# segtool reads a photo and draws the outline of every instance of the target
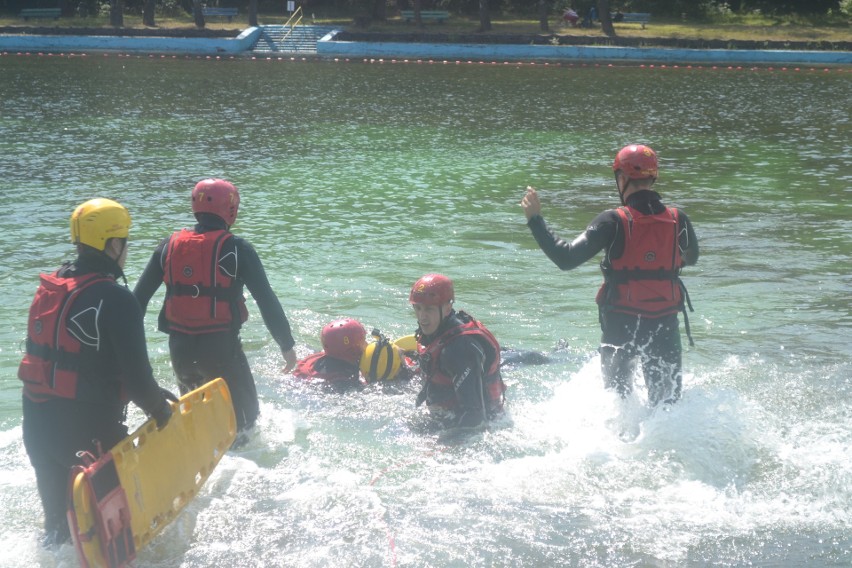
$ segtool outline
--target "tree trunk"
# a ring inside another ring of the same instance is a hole
[[[195,24],[197,28],[205,28],[205,23],[204,16],[202,10],[201,0],[193,0],[193,15]]]
[[[373,19],[383,22],[387,20],[387,0],[374,0],[373,5],[372,15]]]
[[[609,0],[597,0],[597,3],[599,18],[601,22],[602,30],[608,37],[616,37],[616,33],[612,23],[611,15],[610,11]]]
[[[110,25],[119,28],[123,27],[123,20],[124,0],[110,0]]]
[[[538,5],[539,9],[540,31],[545,32],[549,31],[549,25],[548,21],[550,9],[550,0],[539,0]]]
[[[421,15],[422,5],[422,0],[414,0],[413,5],[415,24],[418,29],[423,28],[423,24]]]
[[[480,26],[478,31],[481,32],[490,31],[492,28],[488,0],[479,0],[479,10]]]
[[[155,12],[155,6],[156,0],[145,0],[143,10],[143,25],[151,27],[155,27],[155,20],[154,16]]]
[[[250,26],[254,27],[258,27],[258,4],[257,0],[250,0],[249,5],[249,17],[248,21]]]

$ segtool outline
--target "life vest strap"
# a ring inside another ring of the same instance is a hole
[[[691,333],[689,321],[686,307],[688,306],[690,312],[694,311],[689,295],[685,285],[682,280],[678,279],[678,284],[682,293],[683,300],[681,306],[681,310],[684,317],[684,327],[690,346],[695,346]]]
[[[209,286],[203,286],[179,283],[168,286],[170,295],[174,296],[211,297],[217,300],[224,301],[234,301],[242,296],[241,290],[237,287]]]
[[[615,284],[625,284],[631,280],[675,280],[679,278],[680,270],[672,270],[660,269],[654,270],[632,269],[615,269],[607,268],[603,270],[604,279]]]
[[[63,349],[55,349],[49,345],[36,343],[29,336],[26,341],[26,352],[45,361],[51,361],[61,368],[71,371],[79,369],[79,354],[70,352]]]

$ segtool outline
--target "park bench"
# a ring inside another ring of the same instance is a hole
[[[610,15],[613,21],[613,22],[630,23],[641,23],[643,30],[646,24],[650,22],[651,17],[651,13],[622,13],[620,18],[616,21],[617,12]]]
[[[449,12],[441,10],[421,10],[420,14],[422,22],[430,21],[434,21],[441,24],[449,18]],[[415,12],[412,10],[401,10],[400,14],[403,20],[407,22],[411,22],[415,20]]]
[[[214,17],[227,17],[229,23],[231,22],[233,17],[238,14],[238,9],[234,7],[202,7],[202,14],[205,18],[213,16]]]
[[[49,18],[58,19],[61,15],[61,8],[31,8],[29,9],[22,9],[19,16],[25,20],[32,18]]]

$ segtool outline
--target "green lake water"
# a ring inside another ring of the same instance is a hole
[[[191,223],[189,191],[203,177],[228,177],[242,192],[241,214],[233,230],[254,244],[293,326],[300,356],[319,349],[319,330],[331,319],[350,315],[397,338],[416,329],[407,298],[410,284],[425,272],[444,272],[456,281],[457,305],[483,321],[505,346],[544,352],[551,364],[506,369],[508,412],[488,433],[459,444],[442,444],[413,405],[417,384],[373,386],[361,392],[331,393],[281,374],[282,361],[254,305],[242,336],[263,403],[257,435],[246,448],[227,454],[198,499],[139,556],[136,566],[412,566],[579,566],[583,567],[848,566],[852,561],[852,421],[852,75],[845,69],[756,70],[534,65],[441,65],[314,61],[268,61],[104,56],[48,57],[0,55],[0,146],[2,282],[0,357],[0,505],[4,513],[0,566],[74,566],[73,549],[40,550],[41,512],[31,468],[21,442],[20,387],[16,374],[37,276],[72,257],[67,220],[76,205],[94,196],[117,198],[134,216],[127,275],[132,288],[159,239]],[[596,351],[599,333],[594,295],[601,278],[596,262],[562,273],[537,249],[518,204],[528,184],[539,188],[547,222],[570,240],[600,211],[618,205],[610,166],[615,152],[630,141],[650,144],[660,154],[659,190],[667,203],[684,208],[696,227],[701,247],[700,264],[683,272],[696,311],[689,315],[696,346],[684,352],[684,399],[667,412],[649,410],[642,387],[624,403],[603,390]],[[145,320],[150,353],[158,380],[174,388],[165,337],[155,329],[162,290]],[[139,425],[143,416],[133,408],[129,421]]]

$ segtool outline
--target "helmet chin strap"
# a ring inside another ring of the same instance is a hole
[[[119,260],[129,245],[129,240],[125,238],[126,239],[122,239],[122,246],[115,254],[115,249],[110,245],[111,250],[107,252],[106,248],[102,251],[98,251],[103,255],[109,259],[114,264],[118,271],[117,277],[120,277],[123,281],[125,287],[127,288],[128,284],[122,267],[119,263]]]
[[[444,303],[439,306],[439,319],[438,324],[436,327],[436,332],[441,329],[443,323],[449,316],[449,312],[446,317],[443,313],[443,309]],[[452,301],[449,302],[450,310],[450,314],[452,311]]]
[[[617,171],[615,174],[616,185],[619,193],[620,200],[622,205],[626,205],[624,195],[628,188],[630,181],[629,177],[624,185],[624,190],[619,183],[619,174]]]

